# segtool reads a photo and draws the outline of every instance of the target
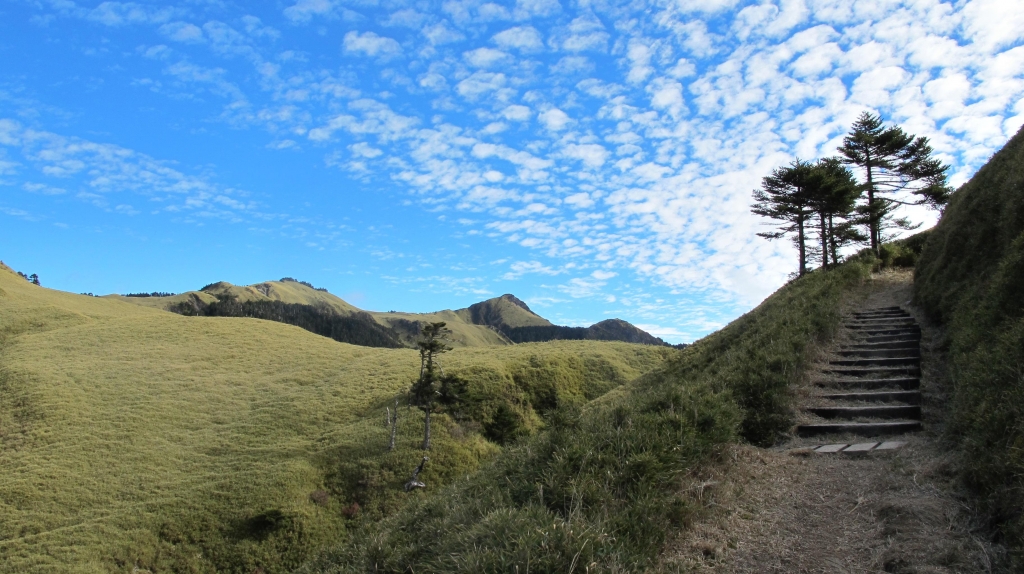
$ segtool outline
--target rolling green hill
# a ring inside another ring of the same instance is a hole
[[[339,343],[286,324],[256,319],[182,316],[117,299],[76,295],[34,286],[4,267],[0,269],[0,510],[0,572],[224,572],[288,572],[320,548],[347,538],[356,502],[365,514],[385,515],[402,504],[401,486],[418,460],[422,415],[402,408],[397,450],[386,453],[386,431],[380,423],[384,407],[406,390],[418,371],[416,350],[361,347]],[[538,425],[546,401],[573,405],[595,398],[657,366],[671,350],[620,343],[557,342],[544,344],[456,349],[445,356],[445,368],[463,374],[470,383],[471,400],[461,424],[444,415],[436,416],[434,458],[421,477],[434,489],[469,472],[499,450],[481,434],[504,403],[528,433]]]

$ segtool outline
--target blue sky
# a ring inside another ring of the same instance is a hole
[[[364,309],[423,311],[460,307],[511,291],[554,322],[577,325],[619,316],[673,342],[692,341],[745,312],[781,285],[796,266],[791,246],[755,237],[765,223],[749,213],[750,192],[776,165],[831,155],[856,116],[866,109],[930,139],[958,186],[1024,124],[1024,9],[1014,1],[934,2],[738,2],[729,0],[604,2],[554,0],[409,2],[378,0],[293,0],[255,5],[214,1],[152,2],[0,1],[0,258],[18,270],[39,274],[45,286],[77,292],[185,291],[220,279],[242,285],[289,275],[325,287]],[[929,226],[936,214],[911,210],[906,215]]]

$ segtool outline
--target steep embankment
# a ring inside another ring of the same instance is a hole
[[[287,572],[320,547],[345,539],[351,517],[360,514],[356,502],[376,517],[402,505],[401,486],[418,459],[423,416],[402,408],[396,451],[386,453],[387,435],[380,422],[384,406],[406,390],[417,373],[418,354],[412,349],[380,349],[342,344],[289,325],[256,319],[182,316],[114,300],[70,294],[31,285],[5,267],[0,269],[0,498],[0,573],[123,571],[228,572]],[[435,417],[435,459],[421,477],[434,488],[470,472],[499,449],[476,429],[489,427],[502,403],[522,423],[512,431],[528,434],[535,425],[547,396],[569,403],[589,400],[659,364],[667,350],[624,344],[555,344],[455,350],[445,356],[445,368],[467,375],[471,394],[462,427],[443,414]]]
[[[790,426],[789,388],[810,361],[816,339],[829,338],[839,324],[839,299],[868,275],[871,263],[857,260],[830,272],[817,272],[790,283],[755,309],[720,331],[673,355],[665,367],[578,409],[555,409],[544,432],[503,452],[493,463],[451,487],[412,494],[420,499],[413,507],[386,520],[363,523],[361,532],[346,543],[306,565],[306,572],[497,572],[643,571],[653,566],[669,532],[691,526],[704,512],[699,477],[725,445],[742,437],[759,444],[771,443]]]
[[[1005,536],[1021,567],[1024,548],[1024,461],[1024,380],[1021,373],[1024,362],[1024,129],[1013,137],[970,181],[953,194],[952,200],[924,247],[915,276],[915,299],[926,311],[946,326],[949,342],[949,363],[953,397],[951,412],[953,418],[949,436],[960,444],[964,459],[961,469],[965,480],[985,497],[991,518]]]

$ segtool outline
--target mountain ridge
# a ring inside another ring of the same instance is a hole
[[[556,325],[531,310],[527,303],[510,293],[475,303],[465,308],[422,313],[393,311],[383,312],[362,310],[328,291],[305,282],[286,277],[278,281],[265,281],[249,285],[236,285],[226,281],[217,281],[197,290],[166,296],[148,295],[138,296],[108,295],[104,297],[181,314],[202,315],[212,308],[216,314],[226,312],[218,302],[230,301],[250,307],[257,305],[264,307],[275,304],[310,306],[339,317],[372,321],[392,333],[395,340],[408,347],[414,347],[420,331],[426,323],[444,321],[452,331],[451,344],[455,347],[472,347],[558,340],[609,340],[651,345],[668,345],[664,341],[621,319],[607,319],[586,327],[572,327]],[[278,310],[273,313],[255,315],[266,318],[289,315]],[[345,343],[357,340],[338,339]],[[231,312],[241,313],[240,307]]]

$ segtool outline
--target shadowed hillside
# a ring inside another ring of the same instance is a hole
[[[1024,274],[1024,129],[1016,134],[972,179],[953,194],[952,199],[924,247],[915,274],[915,294],[918,302],[947,328],[953,399],[950,437],[960,445],[965,460],[961,470],[964,480],[986,498],[988,515],[1009,543],[1018,569],[1024,567],[1024,460],[1020,453],[1024,440]]]

